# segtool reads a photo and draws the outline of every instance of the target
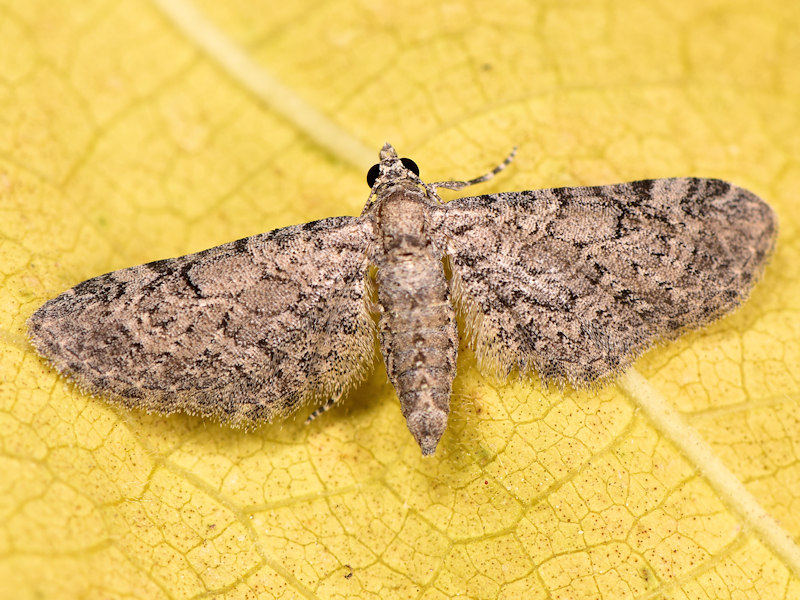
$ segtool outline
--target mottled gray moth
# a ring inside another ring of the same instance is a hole
[[[374,361],[376,334],[389,378],[396,391],[409,429],[425,455],[433,454],[446,427],[459,342],[455,315],[463,315],[468,346],[475,350],[480,370],[501,376],[536,372],[541,380],[583,387],[617,374],[657,340],[672,339],[688,328],[705,325],[741,304],[762,271],[776,239],[776,218],[769,206],[750,192],[720,180],[692,178],[655,179],[595,187],[572,187],[484,195],[441,202],[436,188],[460,189],[495,175],[510,159],[485,176],[468,182],[423,183],[415,164],[386,144],[367,178],[372,191],[360,217],[335,217],[270,231],[193,254],[115,271],[83,282],[42,305],[29,320],[30,338],[38,351],[83,389],[132,407],[165,413],[184,411],[244,427],[290,413],[306,400],[327,401],[318,414],[366,376]]]

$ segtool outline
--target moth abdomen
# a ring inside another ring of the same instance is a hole
[[[441,261],[427,254],[416,258],[413,269],[401,263],[386,262],[378,269],[378,300],[383,309],[380,321],[381,346],[389,378],[396,390],[409,429],[426,456],[433,453],[446,427],[453,381],[455,374],[458,346],[457,329],[454,310],[450,301],[449,290]]]

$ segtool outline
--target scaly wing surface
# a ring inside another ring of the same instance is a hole
[[[43,305],[29,320],[30,337],[37,350],[87,391],[120,401],[129,406],[166,413],[178,410],[216,418],[235,426],[244,426],[290,412],[305,400],[337,396],[366,375],[374,358],[375,327],[365,303],[366,258],[371,229],[354,217],[340,217],[284,228],[225,244],[199,253],[123,269],[85,281]]]
[[[436,213],[432,235],[449,256],[454,294],[466,320],[481,369],[503,375],[511,371],[536,371],[544,380],[586,385],[622,370],[656,340],[673,338],[687,328],[701,326],[735,308],[746,296],[762,270],[775,242],[776,220],[773,211],[753,193],[719,180],[688,178],[640,181],[606,186],[549,189],[463,198],[446,203]]]

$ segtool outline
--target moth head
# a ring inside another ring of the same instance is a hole
[[[370,188],[374,188],[376,182],[386,182],[407,179],[417,182],[419,181],[419,169],[415,162],[408,158],[398,158],[396,150],[387,142],[380,151],[380,162],[372,166],[369,170],[367,176],[367,181]]]

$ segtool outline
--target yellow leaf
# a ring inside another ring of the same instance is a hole
[[[800,590],[800,252],[797,202],[800,174],[800,12],[782,0],[677,0],[668,3],[590,2],[267,2],[87,0],[79,3],[5,0],[0,15],[0,271],[3,283],[0,298],[0,598],[562,598],[799,598]],[[757,192],[779,212],[781,232],[775,257],[749,302],[731,317],[649,352],[618,383],[592,392],[543,388],[538,381],[493,381],[480,377],[470,352],[461,353],[450,425],[434,458],[424,460],[408,432],[382,366],[340,405],[306,428],[303,415],[245,434],[182,415],[166,418],[130,413],[79,393],[35,354],[26,339],[25,320],[47,299],[86,278],[119,268],[201,249],[285,225],[360,211],[369,193],[363,178],[385,140],[416,160],[425,179],[469,178],[487,171],[518,144],[518,158],[511,168],[475,193],[686,175],[722,177]]]

